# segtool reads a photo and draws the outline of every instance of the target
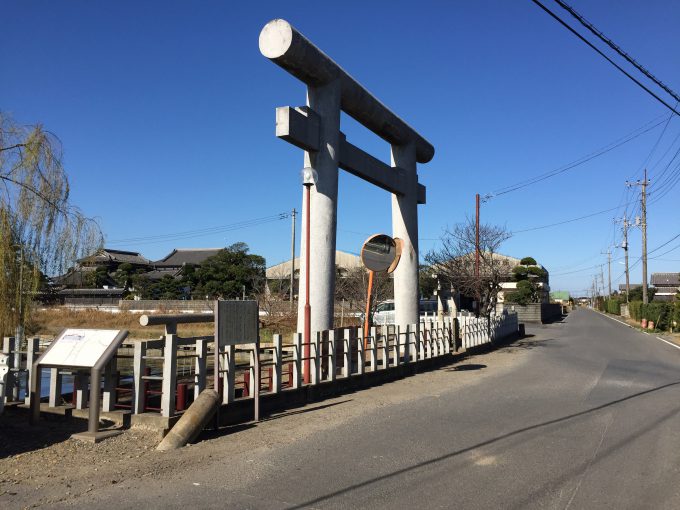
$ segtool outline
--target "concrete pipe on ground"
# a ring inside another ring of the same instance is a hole
[[[220,405],[220,400],[219,395],[214,389],[205,389],[185,412],[180,419],[161,442],[158,446],[156,450],[164,451],[176,449],[184,446],[189,442],[195,439],[205,427]]]

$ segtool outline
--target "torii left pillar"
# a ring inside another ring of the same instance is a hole
[[[341,94],[340,81],[336,79],[324,85],[307,87],[307,105],[319,117],[319,151],[304,151],[304,166],[314,168],[317,172],[317,184],[311,187],[310,248],[310,302],[312,307],[311,320],[311,331],[314,338],[314,332],[332,329],[334,317],[335,268],[338,182],[338,168],[340,148],[340,130]],[[306,297],[304,283],[307,277],[305,263],[300,264],[298,323],[298,331],[304,331],[304,308]],[[300,254],[306,254],[306,240],[304,230],[309,212],[303,192],[303,199],[301,249]]]

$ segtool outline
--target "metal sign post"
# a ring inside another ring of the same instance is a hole
[[[8,364],[9,358],[6,354],[0,352],[0,415],[4,411],[5,398],[9,368]]]
[[[128,330],[64,329],[33,365],[30,400],[31,414],[30,422],[32,426],[38,423],[40,416],[41,384],[41,368],[61,368],[90,369],[90,391],[88,425],[88,431],[72,435],[72,438],[93,442],[98,442],[106,438],[122,433],[121,430],[99,431],[100,402],[101,390],[101,374],[106,365],[112,361],[119,347],[128,335]]]
[[[252,385],[253,383],[254,411],[255,421],[259,420],[260,355],[259,332],[259,309],[257,301],[243,300],[237,301],[223,300],[215,302],[215,356],[214,371],[215,389],[219,392],[222,374],[226,375],[222,389],[223,393],[222,402],[227,404],[233,400],[234,384],[234,365],[235,345],[247,349],[251,349],[252,354],[253,372]],[[226,358],[221,364],[221,358]]]

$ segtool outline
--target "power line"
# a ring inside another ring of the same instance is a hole
[[[659,258],[662,257],[667,254],[672,252],[680,248],[680,244],[679,244],[674,247],[670,249],[655,257],[653,257],[650,259],[657,260],[664,260]]]
[[[208,236],[220,233],[247,228],[285,219],[290,218],[290,213],[286,212],[264,217],[252,219],[225,225],[172,233],[153,235],[113,240],[108,242],[109,245],[134,244],[150,244]]]
[[[525,180],[500,188],[489,194],[485,198],[501,195],[512,192],[537,183],[565,172],[605,154],[631,141],[661,125],[665,120],[659,121],[657,117],[646,124],[626,135],[610,143],[563,166],[553,170]]]
[[[605,59],[622,73],[662,104],[675,114],[680,116],[680,113],[647,87],[607,56],[593,44],[585,38],[553,12],[538,0],[530,0],[533,2],[571,32]]]
[[[546,225],[519,230],[515,230],[510,233],[514,234],[532,231],[548,228],[565,224],[578,221],[609,212],[620,209],[621,205],[619,206],[599,211],[575,218],[570,219]],[[629,202],[623,205],[628,205],[631,203]]]
[[[680,233],[679,233],[672,238],[656,248],[648,252],[649,254],[653,253],[666,246],[675,240],[679,238],[680,238]]]
[[[561,0],[555,0],[559,5],[569,13],[586,28],[636,68],[670,95],[677,101],[680,102],[680,97],[669,87],[656,77],[649,71],[599,30],[571,7]]]

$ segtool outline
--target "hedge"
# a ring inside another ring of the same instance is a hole
[[[644,319],[654,322],[657,329],[666,330],[670,329],[674,320],[678,326],[673,327],[676,331],[680,325],[680,302],[671,303],[665,302],[652,302],[645,305],[640,301],[634,301],[629,303],[629,311],[632,318],[637,321]]]
[[[605,308],[607,312],[611,314],[620,315],[620,303],[618,300],[614,299],[607,299],[609,300],[605,300]]]

